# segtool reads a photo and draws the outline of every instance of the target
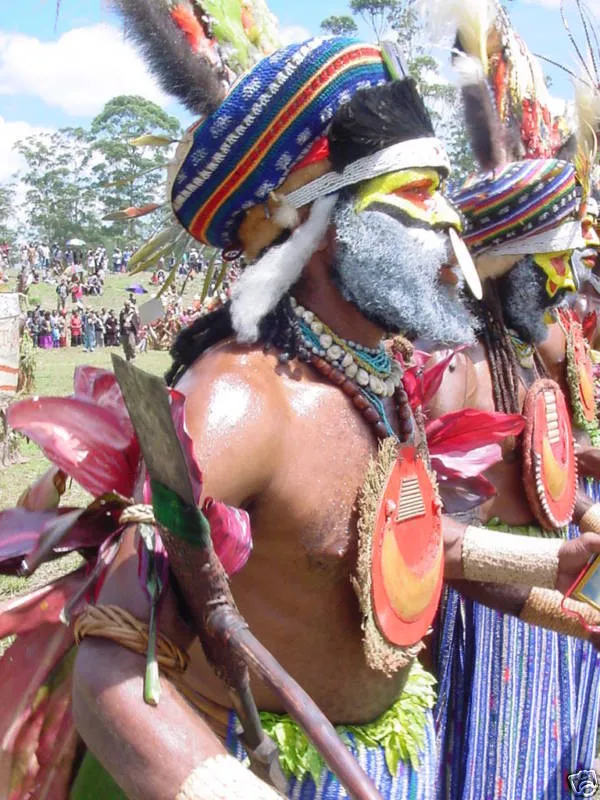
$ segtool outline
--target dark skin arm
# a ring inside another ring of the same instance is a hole
[[[226,751],[205,723],[192,709],[165,678],[161,678],[161,699],[157,709],[143,702],[143,680],[146,659],[106,640],[88,637],[80,646],[76,661],[73,691],[73,710],[78,731],[88,746],[131,800],[171,800],[189,773],[206,758]],[[137,579],[137,559],[134,542],[135,534],[131,531],[126,534],[121,550],[101,591],[98,604],[117,604],[142,620],[148,619],[149,605]],[[180,621],[174,597],[169,594],[161,610],[160,629],[182,648],[186,648],[193,636]]]
[[[161,677],[161,698],[157,709],[145,704],[143,698],[143,682],[145,659],[112,642],[96,638],[88,638],[80,645],[74,671],[73,706],[77,729],[87,745],[131,800],[171,800],[189,774],[204,760],[226,751],[199,714],[193,710],[166,678]],[[262,415],[257,412],[252,426],[246,431],[242,425],[227,430],[227,447],[217,445],[212,431],[210,463],[203,464],[206,478],[205,493],[242,504],[258,482],[268,481],[273,460],[260,450],[261,442],[271,441],[272,414]],[[149,619],[149,602],[138,581],[135,532],[131,529],[125,536],[122,546],[102,588],[97,604],[117,604],[142,621]],[[161,609],[158,622],[159,630],[185,651],[195,636],[184,623],[174,593],[168,591]],[[210,419],[209,410],[214,399],[209,392],[199,390],[191,400],[194,404],[194,437],[196,441],[208,441],[208,430],[204,437],[199,420]],[[257,439],[256,426],[263,426],[262,435]]]
[[[565,541],[562,545],[558,555],[558,575],[556,588],[563,593],[567,592],[589,560],[591,556],[600,553],[600,535],[587,532],[572,540]],[[445,576],[447,581],[451,584],[455,581],[464,581],[464,573],[462,559],[462,543],[466,525],[458,522],[445,515],[444,520]],[[506,587],[499,584],[485,584],[487,588],[485,594],[481,597],[487,597],[487,601],[483,599],[479,601],[505,612],[512,614],[510,604],[514,599],[513,595],[505,610],[503,603],[505,602],[503,591]],[[498,586],[498,604],[490,602],[490,592],[492,586]],[[470,592],[469,597],[475,600],[480,599]],[[474,583],[475,587],[481,585]]]

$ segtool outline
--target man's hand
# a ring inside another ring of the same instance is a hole
[[[576,453],[578,469],[578,474],[585,477],[600,478],[600,448],[590,446],[576,445]]]
[[[559,562],[556,588],[564,594],[573,584],[592,556],[600,553],[600,534],[586,532],[581,534],[578,538],[564,542],[559,551]]]

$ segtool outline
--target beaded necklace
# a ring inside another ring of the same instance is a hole
[[[393,437],[403,442],[410,441],[414,435],[413,415],[402,382],[402,369],[399,363],[389,355],[383,344],[376,348],[369,348],[338,336],[311,311],[299,305],[294,298],[290,298],[292,313],[291,323],[294,329],[298,353],[301,359],[311,364],[325,377],[338,387],[349,397],[368,423],[372,425],[378,438]],[[394,396],[399,422],[399,436],[394,430],[389,420],[383,400]]]

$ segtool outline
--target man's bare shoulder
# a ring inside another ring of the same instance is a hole
[[[260,346],[241,346],[232,341],[225,341],[209,350],[196,360],[175,387],[186,396],[186,422],[194,443],[198,461],[206,477],[205,493],[232,504],[241,505],[267,485],[281,461],[282,432],[288,420],[288,404],[281,378],[277,370],[277,358],[275,354],[265,353]]]

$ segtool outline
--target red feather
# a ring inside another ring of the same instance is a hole
[[[170,13],[171,18],[184,34],[193,52],[199,52],[202,43],[206,38],[203,27],[196,17],[193,11],[187,4],[181,3],[174,8]]]

